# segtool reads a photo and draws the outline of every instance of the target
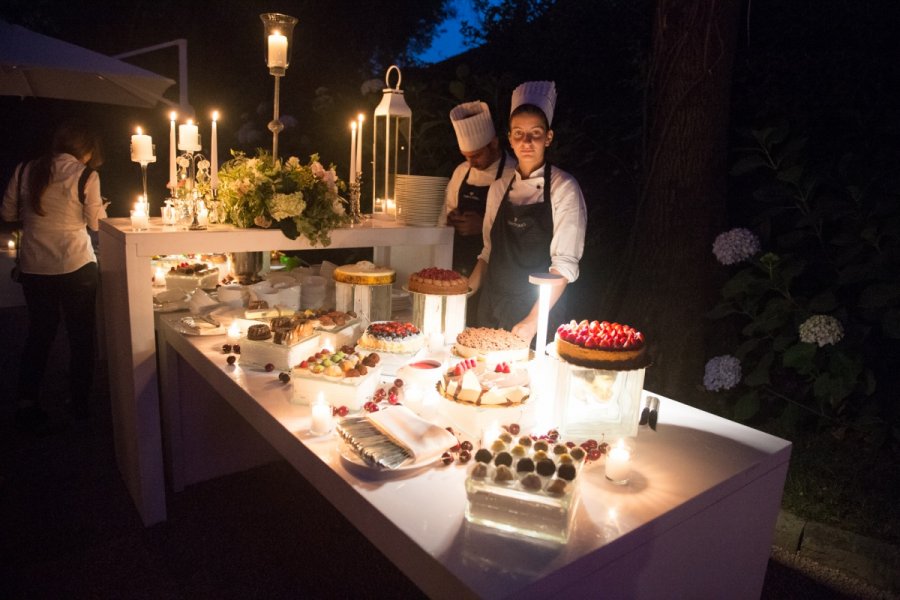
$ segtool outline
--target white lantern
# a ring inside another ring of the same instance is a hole
[[[374,111],[373,130],[373,174],[372,178],[373,192],[373,216],[377,218],[396,219],[396,209],[395,182],[398,174],[408,175],[410,171],[412,113],[404,98],[400,85],[402,77],[398,66],[391,66],[387,71],[385,79],[386,84],[381,101]],[[397,87],[391,87],[389,81],[391,72],[397,70]]]

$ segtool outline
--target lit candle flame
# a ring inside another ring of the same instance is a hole
[[[171,111],[169,114],[169,116],[171,121],[175,121],[177,118],[177,112],[175,111]]]
[[[212,119],[213,121],[217,121],[219,117],[219,112],[216,110],[215,109],[212,113]]]
[[[138,135],[142,135],[142,129],[139,125],[136,129],[137,136]]]

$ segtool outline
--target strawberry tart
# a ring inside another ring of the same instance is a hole
[[[616,323],[583,320],[579,323],[573,320],[568,324],[561,325],[557,330],[556,339],[556,350],[560,358],[572,364],[584,367],[607,370],[628,370],[644,368],[649,365],[649,356],[647,352],[647,345],[643,334],[630,326]]]
[[[502,361],[490,367],[484,361],[469,358],[459,362],[445,373],[440,384],[440,392],[448,399],[460,403],[481,406],[512,406],[521,404],[527,400],[530,394],[529,376],[526,370]]]
[[[467,278],[452,270],[432,267],[414,273],[409,277],[408,288],[410,292],[426,294],[450,295],[465,294],[469,291]]]

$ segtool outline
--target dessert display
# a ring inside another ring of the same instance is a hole
[[[470,328],[463,330],[457,337],[453,349],[456,354],[463,358],[470,358],[483,357],[493,362],[505,361],[514,362],[528,359],[529,353],[529,343],[510,332],[502,329],[480,328]]]
[[[392,306],[392,286],[397,275],[393,269],[378,266],[368,261],[362,261],[355,264],[341,266],[335,269],[332,276],[335,282],[335,301],[337,309],[343,311],[352,311],[369,321],[387,320],[391,318]]]
[[[424,269],[410,275],[408,283],[409,292],[444,295],[466,294],[468,290],[468,279],[455,271],[433,267]]]
[[[219,270],[202,263],[195,263],[181,262],[176,266],[172,266],[166,274],[165,279],[166,285],[168,289],[176,289],[190,291],[198,288],[205,289],[215,289],[218,283],[219,275]]]
[[[425,343],[425,338],[416,326],[411,323],[394,321],[383,321],[370,324],[359,340],[358,344],[362,349],[401,354],[410,354],[419,351]]]
[[[469,358],[457,363],[443,375],[439,388],[444,397],[459,403],[481,406],[511,406],[521,404],[527,400],[530,394],[530,381],[528,373],[525,369],[505,362],[501,362],[489,367],[487,362]]]
[[[250,325],[247,329],[247,337],[241,342],[242,350],[240,363],[264,367],[270,365],[275,369],[288,370],[311,352],[319,343],[315,328],[317,321],[297,316],[280,316],[272,319],[269,324],[261,323]]]
[[[377,353],[361,353],[349,346],[345,346],[334,352],[324,347],[310,354],[291,369],[291,377],[293,384],[292,402],[299,404],[311,404],[319,397],[323,397],[334,407],[346,406],[350,411],[357,411],[361,409],[367,398],[373,395],[381,374],[380,357]]]
[[[468,521],[543,540],[565,543],[568,538],[571,520],[575,512],[579,474],[586,461],[587,453],[584,448],[557,440],[555,435],[537,437],[518,434],[518,427],[510,426],[495,439],[476,452],[465,483],[467,496],[466,517]]]
[[[576,365],[590,368],[616,370],[636,369],[646,367],[649,363],[644,335],[632,327],[615,323],[583,320],[577,323],[573,320],[568,324],[561,325],[557,330],[556,341],[556,351],[563,360]]]
[[[264,300],[250,300],[244,312],[245,318],[250,319],[263,319],[281,316],[288,316],[293,315],[295,311],[292,309],[280,306],[270,307],[268,302]]]
[[[632,327],[615,323],[585,320],[562,325],[557,330],[555,350],[561,360],[556,395],[563,400],[561,429],[568,438],[577,440],[603,435],[609,438],[634,436],[637,432],[640,402],[646,368],[650,363],[645,336]]]

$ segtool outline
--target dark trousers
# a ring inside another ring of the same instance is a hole
[[[64,320],[68,336],[70,353],[69,368],[69,400],[74,404],[86,404],[92,388],[95,354],[95,304],[99,278],[97,262],[90,262],[73,272],[60,275],[22,274],[22,282],[29,320],[27,337],[21,361],[18,385],[20,399],[30,402],[37,403],[41,383],[46,371],[50,349],[58,329],[60,318]]]

